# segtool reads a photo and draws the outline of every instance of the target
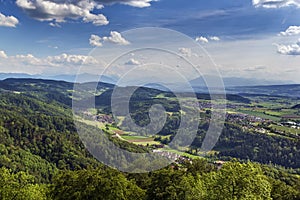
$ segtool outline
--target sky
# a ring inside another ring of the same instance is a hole
[[[186,58],[192,60],[200,57],[201,52],[194,53],[195,49],[191,41],[203,47],[223,77],[235,77],[252,78],[300,83],[299,77],[300,69],[300,0],[177,0],[0,0],[0,72],[11,73],[46,74],[52,75],[59,74],[76,74],[82,65],[88,66],[88,73],[97,73],[99,66],[103,67],[121,52],[130,52],[133,48],[150,46],[154,43],[162,48],[168,45],[173,47],[172,51],[176,52]],[[142,60],[142,53],[130,53],[119,61],[115,68],[109,70],[115,75],[120,74],[122,67],[127,69],[145,64],[147,59]],[[131,31],[137,28],[140,30],[145,27],[163,28],[167,31],[151,31],[147,33]],[[163,55],[158,63],[168,63],[170,59]],[[167,29],[178,32],[166,37],[168,33]],[[191,40],[180,38],[184,35],[192,39]],[[149,51],[144,53],[153,54]]]

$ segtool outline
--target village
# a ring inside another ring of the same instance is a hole
[[[299,123],[292,121],[288,121],[284,120],[280,121],[274,121],[269,119],[265,119],[260,117],[250,115],[242,113],[227,113],[227,115],[226,119],[230,122],[235,124],[239,124],[239,126],[241,126],[243,130],[251,130],[259,133],[266,134],[278,134],[283,136],[298,137],[300,136],[300,123]]]

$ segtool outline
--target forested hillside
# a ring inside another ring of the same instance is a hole
[[[299,140],[266,136],[260,136],[245,132],[240,127],[228,123],[224,130],[224,135],[219,141],[215,149],[220,152],[219,158],[213,157],[201,158],[177,164],[173,164],[163,169],[145,174],[137,174],[123,173],[105,166],[92,157],[82,143],[76,131],[71,107],[73,87],[71,83],[41,80],[19,79],[0,81],[0,199],[162,199],[221,199],[251,199],[300,199],[299,156]],[[162,93],[160,90],[141,90],[140,97],[137,93],[132,105],[133,117],[143,125],[145,118],[139,114],[153,103],[161,103],[166,106],[169,112],[178,112],[177,102],[173,100],[167,101],[163,99],[151,99]],[[113,142],[124,149],[136,152],[146,152],[150,150],[146,147],[136,145],[108,135]],[[175,114],[170,117],[168,122],[160,134],[162,141],[164,135],[172,133],[172,124],[181,118]],[[205,121],[199,125],[199,134],[193,144],[193,149],[197,149],[203,138],[202,133],[208,127]],[[221,168],[213,162],[220,158],[224,158],[225,162]],[[101,84],[98,89],[110,89],[111,85]],[[108,113],[110,109],[104,104],[99,103]],[[258,151],[250,151],[255,147],[259,147]],[[208,111],[203,117],[209,117]],[[240,160],[231,160],[236,157]],[[169,93],[164,95],[170,97]],[[252,161],[264,163],[260,164]]]

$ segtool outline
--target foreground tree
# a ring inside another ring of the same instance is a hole
[[[19,200],[43,200],[47,199],[46,196],[46,187],[34,183],[34,177],[25,173],[25,172],[12,173],[11,170],[10,170],[3,167],[1,168],[0,169],[0,199],[5,200],[7,199],[12,200],[10,199]]]
[[[129,181],[119,172],[115,170],[99,168],[95,170],[65,171],[57,176],[54,180],[51,189],[50,195],[53,199],[74,200],[88,199],[91,200],[96,199],[115,200],[138,199],[143,199],[145,195],[145,191],[138,187],[133,181]]]
[[[211,173],[204,176],[204,182],[207,192],[207,199],[220,199],[221,196],[222,199],[239,200],[247,200],[253,199],[262,200],[271,199],[271,193],[272,187],[267,178],[263,173],[261,169],[258,165],[251,163],[228,162],[224,165],[220,171]]]

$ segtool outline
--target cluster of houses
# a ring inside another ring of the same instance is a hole
[[[114,121],[112,117],[108,115],[96,115],[94,120],[102,123],[107,123],[112,124]]]
[[[89,118],[95,121],[97,121],[103,123],[107,123],[112,124],[114,121],[115,120],[111,117],[113,116],[103,114],[99,114],[97,115],[90,113],[92,112],[86,111],[82,113],[84,114],[84,115]]]
[[[174,162],[172,163],[178,164],[182,164],[187,162],[192,163],[192,159],[189,158],[184,156],[178,155],[178,154],[165,151],[159,150],[153,150],[153,152],[158,154],[169,159],[170,160]],[[226,163],[225,161],[217,160],[218,161],[214,161],[212,164],[217,167],[218,170],[222,168],[222,166]]]
[[[272,124],[280,126],[283,126],[291,128],[300,130],[300,123],[297,123],[293,121],[280,122],[275,122],[271,120],[245,114],[241,113],[227,113],[227,120],[230,122],[237,123],[242,126],[242,129],[245,130],[251,129],[255,131],[256,132],[264,134],[268,132],[269,132],[269,130],[268,126]],[[286,134],[284,131],[280,130],[272,129],[273,132],[280,134]]]
[[[249,115],[248,114],[238,113],[227,113],[227,117],[226,117],[228,121],[232,122],[236,122],[240,124],[244,124],[247,125],[253,123],[264,123],[271,122],[271,120]]]
[[[176,153],[169,152],[156,149],[152,151],[154,152],[152,153],[155,153],[170,160],[175,163],[180,164],[178,163],[183,163],[187,161],[189,161],[190,163],[191,159],[190,158],[176,154]]]
[[[279,125],[283,126],[287,126],[291,128],[298,129],[300,129],[300,123],[298,123],[291,121],[286,121],[288,122],[284,122]]]

